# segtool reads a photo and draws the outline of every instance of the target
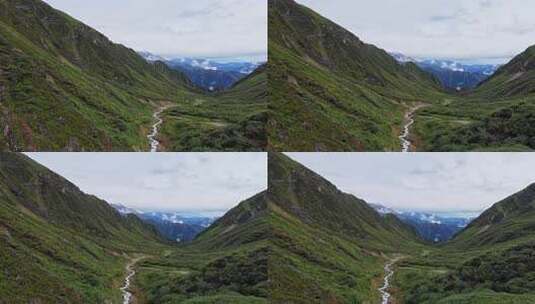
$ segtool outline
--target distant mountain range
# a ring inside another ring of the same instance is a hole
[[[434,59],[423,59],[410,57],[400,53],[395,53],[393,52],[389,54],[394,57],[397,61],[403,64],[410,62],[414,63],[424,70],[432,74],[439,79],[445,88],[452,90],[462,90],[475,88],[479,84],[494,74],[501,65],[493,64],[467,64],[452,60]]]
[[[235,83],[256,70],[263,62],[229,61],[219,61],[215,59],[199,58],[175,58],[167,59],[161,56],[146,52],[139,52],[139,54],[149,62],[161,61],[173,69],[182,72],[187,75],[192,82],[203,89],[211,91],[219,91],[230,88]]]
[[[408,211],[401,211],[386,207],[379,204],[370,204],[375,210],[381,214],[392,214],[398,217],[402,221],[415,228],[419,235],[425,240],[436,243],[446,241],[450,239],[458,232],[465,228],[473,219],[469,217],[448,217],[426,212]]]
[[[198,234],[211,225],[218,217],[212,217],[185,215],[183,213],[175,212],[147,211],[142,211],[127,207],[121,204],[111,204],[111,206],[124,215],[136,215],[144,221],[155,226],[158,231],[166,238],[173,241],[184,242],[192,241]]]

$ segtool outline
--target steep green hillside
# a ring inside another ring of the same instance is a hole
[[[458,96],[452,96],[440,103],[432,105],[418,112],[414,129],[420,140],[419,150],[424,151],[533,151],[535,147],[535,133],[531,127],[535,121],[535,46],[529,48],[525,51],[500,68],[495,74],[471,92]]]
[[[452,244],[465,247],[473,247],[493,245],[514,240],[525,237],[531,238],[535,238],[535,183],[525,189],[508,197],[494,205],[483,213],[453,239]]]
[[[413,64],[401,65],[383,50],[364,43],[348,31],[292,0],[269,0],[269,57],[270,97],[269,146],[277,150],[293,151],[338,150],[350,151],[363,150],[398,150],[400,145],[398,139],[406,106],[416,102],[435,102],[443,96],[439,91],[438,82]]]
[[[119,303],[121,298],[120,287],[125,275],[124,267],[127,260],[136,254],[143,253],[150,254],[166,247],[152,227],[144,224],[135,216],[123,217],[110,206],[97,198],[83,193],[75,186],[64,179],[21,154],[0,153],[0,270],[0,298],[7,303]]]
[[[445,246],[433,250],[425,255],[415,256],[401,265],[397,284],[403,289],[404,299],[407,303],[529,303],[535,300],[534,286],[535,266],[535,184],[497,203],[482,214]]]
[[[241,203],[236,207],[228,212],[203,233],[192,243],[172,251],[165,252],[162,257],[145,260],[139,267],[140,272],[136,278],[136,285],[145,295],[141,302],[154,303],[214,303],[223,304],[256,303],[266,303],[269,295],[268,284],[268,260],[270,255],[269,236],[270,231],[269,222],[270,213],[266,203],[266,193],[263,192]]]
[[[267,144],[267,136],[266,131],[268,98],[267,93],[267,76],[265,66],[261,66],[255,72],[238,82],[233,87],[226,91],[209,95],[196,95],[191,103],[182,103],[166,112],[165,122],[162,128],[162,142],[167,150],[178,151],[264,151]]]
[[[504,98],[518,96],[525,96],[535,94],[535,46],[531,46],[522,53],[517,56],[505,65],[499,68],[497,72],[481,84],[474,92],[478,96],[484,98]]]
[[[341,191],[320,176],[281,154],[269,154],[269,205],[273,211],[272,230],[273,255],[270,261],[270,279],[272,283],[272,303],[371,303],[379,301],[379,293],[377,289],[384,274],[383,265],[389,260],[403,255],[414,247],[418,248],[422,246],[413,230],[393,216],[382,217],[363,201]]]
[[[112,43],[103,35],[39,0],[0,0],[0,97],[2,112],[0,123],[4,135],[0,140],[0,146],[5,150],[92,150],[97,151],[120,150],[146,150],[148,145],[145,135],[152,120],[152,112],[160,100],[182,101],[187,98],[186,90],[190,85],[184,76],[172,71],[161,63],[151,64],[146,62],[131,49]]]

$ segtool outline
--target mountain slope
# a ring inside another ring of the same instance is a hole
[[[535,276],[535,220],[535,183],[525,189],[495,204],[472,222],[448,243],[430,257],[417,259],[406,266],[411,275],[406,274],[407,282],[405,299],[407,303],[528,303],[535,300],[533,277]],[[418,278],[423,272],[417,273],[413,271],[425,265],[428,277]],[[437,271],[429,271],[430,266],[437,267]]]
[[[382,217],[363,201],[341,191],[317,174],[281,154],[269,154],[269,206],[273,210],[272,227],[273,253],[270,263],[270,278],[272,282],[272,303],[345,303],[379,301],[379,292],[375,289],[383,275],[383,267],[386,260],[406,251],[412,246],[420,247],[419,240],[414,231],[393,216]]]
[[[292,0],[271,0],[269,4],[269,69],[271,92],[271,118],[269,124],[270,146],[277,150],[291,151],[340,150],[350,151],[359,150],[397,150],[399,145],[398,137],[405,104],[418,101],[432,101],[442,95],[438,91],[440,86],[436,80],[412,63],[401,65],[383,50],[364,43],[348,31]]]
[[[169,69],[162,63],[150,64],[132,50],[109,41],[105,36],[65,14],[52,8],[41,0],[0,0],[0,98],[2,110],[0,125],[4,135],[0,141],[0,146],[5,150],[145,150],[147,143],[144,135],[152,119],[151,115],[158,102],[163,100],[182,101],[187,97],[191,84],[184,75]]]
[[[169,150],[178,151],[190,150],[197,151],[265,151],[267,143],[267,136],[266,132],[268,96],[267,90],[268,82],[265,64],[258,68],[251,74],[236,83],[228,90],[207,95],[196,95],[194,103],[183,103],[170,110],[166,114],[162,128],[162,142]]]
[[[191,243],[157,259],[151,259],[142,263],[136,284],[147,296],[147,301],[153,303],[191,303],[252,304],[268,303],[269,292],[268,285],[268,262],[271,252],[269,243],[270,231],[270,212],[266,203],[266,193],[262,192],[243,202],[229,211],[203,232]]]
[[[522,53],[518,55],[509,62],[498,69],[495,74],[485,81],[476,89],[475,93],[477,96],[489,98],[504,98],[518,96],[518,95],[525,96],[535,93],[535,46],[531,46]]]
[[[22,154],[0,153],[0,265],[1,271],[0,298],[8,302],[63,303],[85,302],[90,303],[119,302],[120,296],[119,284],[124,278],[124,265],[127,258],[134,253],[157,251],[165,247],[153,227],[145,224],[135,216],[123,217],[110,206],[100,199],[83,193],[74,185]]]
[[[415,128],[424,142],[422,149],[430,151],[533,151],[535,147],[535,134],[531,126],[535,121],[535,90],[535,45],[514,58],[508,63],[502,66],[488,79],[472,91],[439,106],[430,107],[421,112],[422,116],[418,118]]]
[[[494,245],[504,242],[508,242],[528,236],[535,236],[535,205],[535,184],[532,184],[523,190],[508,197],[489,208],[471,223],[454,238],[453,243],[458,246],[474,247]]]

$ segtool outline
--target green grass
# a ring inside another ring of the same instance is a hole
[[[268,239],[270,228],[268,224],[269,214],[265,200],[265,194],[261,193],[243,202],[228,212],[190,244],[170,250],[159,256],[144,261],[139,268],[139,273],[135,280],[135,284],[144,296],[141,303],[215,303],[266,303],[269,296],[268,279],[268,260],[271,254],[270,244]]]
[[[532,151],[535,147],[535,135],[530,127],[534,123],[535,109],[531,103],[533,97],[520,97],[490,102],[472,98],[468,100],[459,98],[453,99],[449,103],[432,105],[418,112],[414,129],[421,142],[419,150],[425,151]]]
[[[161,132],[163,144],[167,150],[176,151],[264,151],[267,144],[266,128],[267,118],[267,76],[263,67],[247,77],[225,92],[209,95],[196,95],[192,97],[190,102],[181,103],[166,112]]]

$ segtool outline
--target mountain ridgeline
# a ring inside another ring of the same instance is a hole
[[[495,74],[485,81],[477,88],[476,93],[481,96],[492,98],[502,98],[531,95],[535,93],[535,46],[531,46],[522,53],[515,57],[509,62],[498,69]]]
[[[0,157],[0,261],[0,298],[7,303],[121,303],[121,285],[125,277],[125,264],[137,259],[133,281],[136,300],[142,303],[297,303],[379,303],[386,293],[398,303],[532,303],[535,299],[533,277],[535,273],[535,184],[496,203],[447,242],[436,246],[420,238],[416,230],[392,214],[381,214],[363,200],[341,191],[327,180],[283,154],[270,153],[268,157],[268,189],[240,203],[187,244],[171,243],[158,234],[155,227],[144,222],[135,215],[123,215],[102,200],[84,193],[73,184],[22,154],[2,153]]]
[[[523,238],[532,238],[535,232],[535,201],[535,184],[533,184],[495,204],[473,221],[460,233],[454,238],[453,243],[459,246],[490,246],[505,242]]]
[[[458,123],[442,124],[440,120],[435,119],[429,120],[426,126],[422,127],[422,135],[426,143],[424,149],[434,151],[469,151],[473,150],[494,151],[533,151],[535,147],[535,136],[534,129],[529,127],[535,122],[535,106],[533,102],[535,98],[535,46],[532,46],[509,62],[498,69],[496,73],[482,83],[470,93],[454,104],[427,109],[422,113],[427,117],[450,117]]]

